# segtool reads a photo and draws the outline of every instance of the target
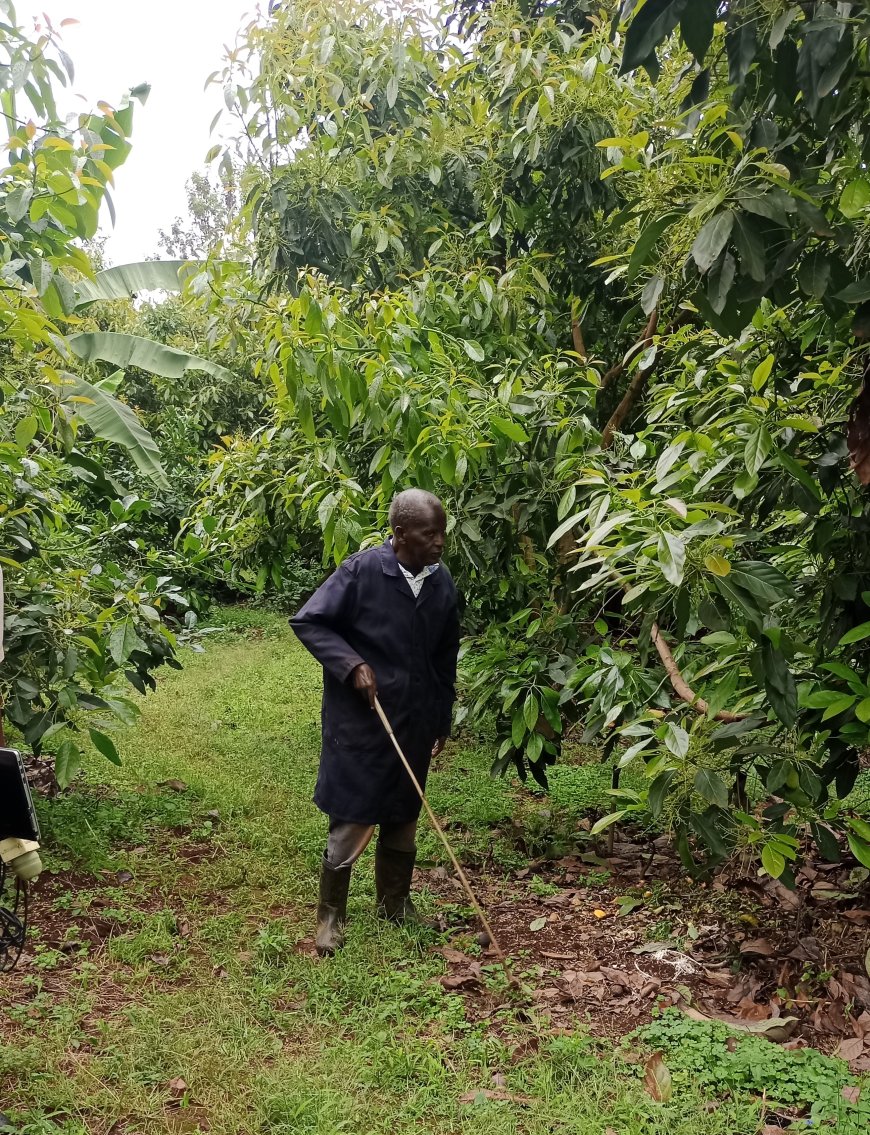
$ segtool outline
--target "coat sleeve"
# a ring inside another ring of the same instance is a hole
[[[341,682],[345,682],[353,670],[365,661],[355,652],[342,635],[342,628],[350,624],[354,607],[356,578],[346,565],[342,565],[309,599],[295,616],[290,619],[290,624],[299,639],[322,666]]]
[[[439,738],[450,735],[452,720],[452,713],[456,695],[456,681],[457,661],[460,642],[460,630],[458,608],[456,594],[454,590],[444,629],[433,658],[433,665],[442,688],[442,705],[438,733]]]

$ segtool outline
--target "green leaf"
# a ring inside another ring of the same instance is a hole
[[[473,340],[463,340],[463,347],[469,358],[476,362],[483,362],[485,358],[485,353],[481,345],[477,342]]]
[[[681,727],[672,723],[667,724],[664,740],[667,749],[680,759],[684,758],[688,752],[690,741],[688,733]]]
[[[734,213],[727,210],[716,214],[708,220],[699,232],[692,247],[691,254],[699,270],[703,274],[707,272],[723,250],[730,236],[734,222]]]
[[[726,35],[726,51],[729,67],[729,82],[737,87],[742,84],[755,58],[757,51],[756,22],[747,18],[745,13],[741,11],[739,18],[734,21],[734,26]]]
[[[773,446],[772,440],[768,431],[764,426],[758,426],[748,437],[744,452],[744,460],[746,468],[751,476],[756,475],[764,463]]]
[[[78,417],[85,421],[97,437],[121,446],[126,449],[139,469],[163,488],[169,488],[169,483],[161,463],[159,446],[141,423],[132,408],[116,399],[107,391],[91,384],[76,376],[69,375],[70,382],[63,388],[62,395]]]
[[[5,202],[6,212],[13,224],[17,224],[28,211],[33,195],[33,188],[29,186],[22,186],[9,193]]]
[[[831,281],[833,262],[828,256],[818,250],[814,250],[805,259],[800,267],[798,279],[801,290],[808,296],[821,300],[826,294]]]
[[[683,580],[685,561],[685,546],[683,540],[678,536],[672,533],[662,533],[659,538],[657,549],[658,563],[663,574],[667,580],[675,586],[679,586]]]
[[[626,33],[622,62],[620,68],[620,74],[624,74],[648,63],[657,48],[676,28],[689,0],[649,0],[636,12]]]
[[[48,262],[40,257],[34,257],[29,264],[32,282],[39,296],[43,296],[47,290],[51,282],[54,272],[54,270]]]
[[[783,451],[778,451],[776,458],[777,462],[797,481],[818,500],[822,499],[821,490],[816,482],[802,465]]]
[[[137,634],[132,620],[127,618],[113,628],[109,637],[109,652],[112,658],[118,666],[122,666],[136,649],[144,648],[144,644]]]
[[[837,716],[846,711],[853,706],[856,700],[856,695],[850,694],[842,694],[829,704],[823,713],[822,718],[823,722]]]
[[[658,275],[653,275],[647,282],[643,290],[641,297],[641,305],[643,310],[646,315],[650,315],[658,303],[664,287],[664,279]]]
[[[627,280],[631,283],[651,257],[656,244],[666,229],[680,219],[682,214],[674,212],[656,218],[643,229],[634,245],[629,261],[627,272]]]
[[[55,756],[55,775],[60,787],[65,788],[69,786],[77,774],[81,766],[82,755],[77,745],[70,739],[66,739],[58,746]]]
[[[512,715],[511,728],[511,739],[515,748],[521,747],[526,734],[526,727],[521,709],[516,709]]]
[[[534,693],[530,692],[526,698],[523,707],[523,718],[527,729],[530,733],[535,730],[540,714],[540,710],[538,700]]]
[[[870,868],[870,843],[849,832],[847,835],[848,843],[854,857],[865,867]]]
[[[870,697],[866,697],[860,701],[855,710],[856,716],[862,723],[870,723]]]
[[[712,41],[717,12],[719,7],[719,0],[691,0],[684,11],[680,24],[681,36],[686,46],[697,62],[702,65]]]
[[[726,251],[714,264],[707,277],[708,282],[707,295],[711,308],[716,314],[720,314],[724,311],[734,280],[736,272],[736,263],[732,254]]]
[[[115,765],[120,766],[122,762],[115,745],[111,738],[105,734],[95,729],[91,728],[89,731],[90,738],[96,749],[108,760]]]
[[[766,250],[764,241],[758,230],[758,222],[744,212],[737,212],[735,216],[735,221],[732,235],[738,254],[741,267],[752,279],[758,282],[764,281],[767,273],[766,264]]]
[[[870,203],[870,181],[864,178],[858,178],[847,184],[844,188],[840,198],[839,205],[840,210],[848,219],[854,219],[861,215]]]
[[[758,392],[762,390],[767,383],[771,373],[775,360],[773,354],[769,354],[753,371],[752,380],[753,389]]]
[[[870,824],[858,817],[852,815],[847,822],[858,837],[866,841],[870,842]]]
[[[599,819],[592,827],[589,834],[594,836],[607,828],[620,821],[626,814],[626,810],[621,810],[607,815]]]
[[[743,499],[752,492],[754,491],[758,483],[757,475],[744,471],[735,479],[733,487],[734,495],[739,499]]]
[[[97,301],[133,297],[144,291],[159,290],[169,292],[177,292],[181,290],[186,280],[195,275],[205,266],[205,261],[168,260],[164,261],[146,261],[115,266],[97,273],[92,281],[82,280],[77,283],[77,307]]]
[[[844,302],[852,304],[862,303],[870,299],[870,276],[867,276],[849,285],[836,294],[836,298]]]
[[[870,622],[866,622],[853,628],[844,634],[839,641],[839,645],[843,646],[852,644],[870,637]]]
[[[143,337],[114,332],[83,332],[71,336],[68,341],[70,347],[76,355],[88,362],[104,361],[121,368],[135,366],[150,373],[169,378],[179,378],[187,371],[202,371],[235,386],[237,381],[232,372],[215,363],[184,351],[169,347]]]
[[[660,817],[668,790],[675,773],[674,769],[667,769],[658,775],[650,786],[648,793],[648,803],[651,813],[656,820]]]
[[[694,782],[695,791],[699,793],[708,803],[724,808],[728,807],[728,788],[718,773],[711,769],[701,768],[696,774]]]
[[[732,581],[742,588],[771,606],[795,595],[794,587],[786,576],[772,565],[764,561],[740,561],[732,565]]]
[[[39,425],[36,415],[31,415],[20,420],[16,425],[14,433],[15,444],[19,450],[26,450],[34,439],[38,431]]]
[[[797,718],[798,703],[796,683],[784,655],[769,642],[764,642],[761,654],[763,663],[765,693],[778,718],[788,728],[792,728]]]
[[[766,872],[774,878],[779,878],[785,869],[786,861],[784,857],[769,844],[765,844],[762,849],[761,856],[762,864]]]
[[[530,437],[521,425],[514,421],[500,418],[491,418],[490,423],[494,430],[511,440],[520,443],[529,443]]]

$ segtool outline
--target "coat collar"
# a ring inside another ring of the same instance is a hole
[[[414,595],[403,576],[389,537],[378,549],[383,573],[394,578],[397,589],[408,598],[414,601]],[[440,586],[444,571],[437,571],[428,576],[425,584],[416,600],[418,605],[425,601],[435,588]]]

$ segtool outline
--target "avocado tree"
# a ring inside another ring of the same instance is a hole
[[[252,27],[221,80],[254,155],[243,176],[242,226],[257,253],[251,266],[214,265],[212,294],[238,315],[231,336],[272,386],[272,421],[217,453],[194,535],[264,586],[299,540],[321,538],[326,561],[379,537],[391,492],[413,482],[444,495],[453,521],[451,561],[468,596],[464,714],[496,713],[499,732],[496,766],[545,779],[567,727],[643,775],[609,818],[650,810],[673,829],[688,866],[722,859],[735,845],[755,848],[768,872],[786,877],[807,824],[826,854],[837,855],[841,830],[862,862],[870,862],[870,827],[843,806],[868,742],[870,609],[866,556],[866,407],[860,399],[867,314],[866,27],[854,5],[639,3],[573,15],[565,5],[463,5],[459,18],[403,6],[397,11],[297,0]]]

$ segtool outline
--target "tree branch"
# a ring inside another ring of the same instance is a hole
[[[572,319],[572,341],[575,352],[585,361],[588,356],[581,325],[577,319]]]
[[[639,341],[630,349],[622,360],[611,367],[602,377],[599,389],[604,389],[624,372],[626,368],[641,351],[650,345],[651,340],[657,328],[658,320],[658,308],[654,308],[652,313]]]
[[[639,368],[632,379],[626,392],[606,424],[602,433],[601,449],[608,449],[611,445],[614,433],[619,429],[631,409],[640,397],[649,378],[656,368],[658,356],[647,368]]]
[[[686,682],[667,644],[662,636],[661,631],[657,623],[652,623],[651,638],[674,690],[681,699],[690,705],[701,715],[707,714],[710,706],[705,700],[697,696]],[[745,719],[746,714],[736,714],[727,710],[722,710],[713,715],[715,720],[727,723],[739,722]]]

